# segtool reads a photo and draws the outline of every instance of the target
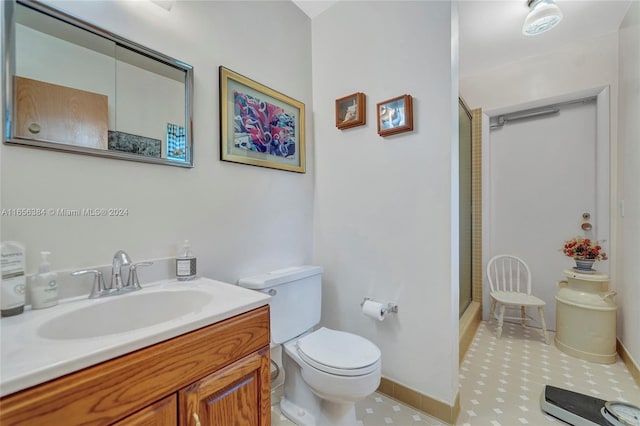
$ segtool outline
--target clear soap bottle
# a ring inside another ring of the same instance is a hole
[[[176,277],[179,281],[183,281],[192,280],[196,278],[196,258],[192,252],[190,246],[189,241],[185,240],[181,251],[179,255],[176,259]]]
[[[48,257],[51,253],[47,251],[40,252],[42,259],[38,273],[32,277],[29,287],[29,292],[31,299],[31,304],[33,309],[40,309],[50,307],[58,304],[58,289],[56,280],[57,274],[51,271],[50,264],[48,260]]]

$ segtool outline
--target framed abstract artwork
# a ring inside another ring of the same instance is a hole
[[[336,126],[339,129],[345,129],[366,124],[366,94],[358,92],[338,99],[335,102]]]
[[[377,122],[378,134],[383,137],[413,130],[413,116],[412,99],[411,95],[404,95],[381,102],[377,104]]]
[[[305,107],[303,103],[221,66],[219,70],[220,82],[221,160],[296,172],[305,173]]]

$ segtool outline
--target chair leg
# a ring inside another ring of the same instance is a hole
[[[545,344],[549,345],[549,339],[546,327],[546,324],[544,314],[544,310],[542,306],[538,307],[538,310],[540,317],[542,328],[541,332],[545,342]]]
[[[488,322],[490,325],[494,318],[495,309],[496,305],[496,300],[494,299],[492,299],[490,309],[488,321]]]
[[[521,306],[521,323],[523,327],[523,328],[527,328],[526,323],[526,310],[525,306]]]
[[[503,325],[503,319],[506,306],[503,303],[500,307],[500,312],[498,322],[497,334],[497,338],[500,338],[502,333]]]

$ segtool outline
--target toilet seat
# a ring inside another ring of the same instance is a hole
[[[323,327],[297,340],[295,344],[296,350],[302,360],[314,368],[327,373],[342,376],[359,376],[368,374],[378,369],[381,355],[379,348],[368,340],[360,336],[346,332],[338,331]]]

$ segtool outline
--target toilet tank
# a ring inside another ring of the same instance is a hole
[[[271,343],[276,344],[282,344],[311,329],[319,323],[321,314],[321,278],[323,270],[320,266],[299,266],[274,271],[240,279],[237,284],[246,288],[263,292],[272,295],[270,303]]]

